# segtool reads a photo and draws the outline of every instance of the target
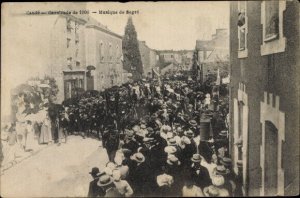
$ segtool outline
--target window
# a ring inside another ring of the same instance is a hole
[[[119,61],[120,57],[119,48],[118,44],[116,47],[116,60]]]
[[[79,44],[79,40],[75,40],[75,45],[78,46]]]
[[[67,60],[68,67],[69,66],[73,65],[72,64],[72,57],[68,57]]]
[[[76,61],[76,67],[80,67],[80,62],[78,61]]]
[[[79,49],[76,49],[75,53],[75,57],[78,57],[79,51]]]
[[[248,24],[247,11],[247,1],[239,1],[238,4],[238,23],[237,21],[238,29],[238,57],[240,58],[244,58],[248,56],[247,45]]]
[[[112,44],[110,42],[109,47],[109,57],[111,61],[112,59]]]
[[[280,1],[276,0],[272,0],[268,1],[263,1],[261,4],[261,22],[263,26],[263,39],[261,47],[261,55],[266,55],[276,53],[284,52],[285,50],[286,40],[283,34],[283,12],[286,8],[286,1],[284,0]]]
[[[103,61],[104,58],[103,53],[103,42],[101,41],[99,45],[99,53],[100,61]]]
[[[67,38],[67,48],[71,47],[70,46],[71,39],[69,38]]]
[[[79,29],[79,25],[78,22],[75,22],[75,34],[77,34]]]
[[[67,32],[70,33],[71,33],[72,28],[73,29],[71,25],[71,19],[67,19],[67,25],[66,29],[67,27]]]
[[[279,2],[274,0],[270,0],[272,1],[266,1],[265,4],[265,24],[264,28],[265,30],[264,41],[267,42],[273,39],[274,39],[278,38],[279,30]]]

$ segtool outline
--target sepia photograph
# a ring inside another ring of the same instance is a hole
[[[258,0],[254,1],[217,1],[99,2],[6,2],[1,4],[1,133],[0,156],[0,196],[5,198],[92,197],[209,197],[298,196],[299,191],[300,75],[300,29],[299,2],[295,0]]]

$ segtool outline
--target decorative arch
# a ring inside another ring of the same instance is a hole
[[[273,106],[273,94],[265,92],[264,93],[264,101],[260,103],[261,108],[260,113],[260,121],[262,125],[262,144],[260,150],[260,164],[262,171],[262,179],[261,177],[262,186],[260,191],[260,195],[263,196],[265,195],[265,166],[266,132],[265,130],[266,126],[266,122],[270,122],[277,128],[278,132],[278,138],[277,167],[277,195],[282,196],[284,195],[284,170],[282,166],[282,144],[285,139],[285,114],[279,110],[280,101],[278,96],[275,97],[275,103]]]

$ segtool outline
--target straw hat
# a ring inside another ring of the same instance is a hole
[[[201,158],[200,154],[193,154],[193,157],[191,159],[192,162],[201,162]]]
[[[170,146],[174,146],[178,144],[177,143],[175,139],[176,138],[170,138],[168,141],[168,142]]]
[[[143,154],[139,152],[140,153],[135,153],[131,158],[131,159],[136,161],[140,163],[144,162],[145,160],[145,158]]]
[[[189,124],[193,126],[197,126],[197,122],[195,120],[191,120],[190,119]]]
[[[224,177],[221,175],[214,175],[212,178],[212,184],[217,187],[223,186],[225,182],[225,181]]]
[[[146,125],[145,124],[141,124],[141,128],[140,126],[141,129],[146,129]]]
[[[158,186],[162,186],[169,185],[173,183],[173,177],[171,175],[163,174],[162,175],[158,175],[157,178],[157,182]]]
[[[98,186],[102,187],[107,186],[113,183],[113,179],[109,176],[108,175],[104,175],[100,177],[97,183]]]
[[[174,154],[177,150],[174,146],[166,146],[164,150],[166,153],[170,154]]]
[[[180,165],[180,162],[176,156],[172,154],[170,154],[169,156],[168,154],[167,162],[169,165],[173,165],[176,164]]]
[[[190,130],[187,131],[186,132],[185,130],[184,135],[190,138],[193,138],[194,137],[194,133]]]
[[[216,174],[217,175],[226,175],[230,173],[229,169],[226,169],[224,165],[219,165],[215,168]]]
[[[167,132],[167,139],[170,139],[174,137],[174,134],[171,132]]]
[[[215,186],[211,185],[212,186],[206,187],[204,188],[203,192],[206,197],[215,197],[219,196],[219,191]]]

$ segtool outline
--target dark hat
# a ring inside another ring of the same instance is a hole
[[[222,164],[224,164],[222,165],[229,167],[227,166],[231,166],[232,160],[230,158],[224,157],[223,157],[220,162]]]
[[[193,126],[197,126],[197,122],[195,120],[191,120],[190,119],[189,124]]]
[[[99,181],[97,183],[98,186],[102,187],[107,186],[113,183],[113,182],[112,178],[108,175],[102,175],[99,179]]]
[[[220,136],[227,137],[227,131],[226,130],[222,130],[219,134]]]
[[[129,149],[123,148],[122,151],[125,157],[126,156],[130,156],[132,153],[133,152]]]
[[[236,164],[237,164],[237,167],[242,168],[243,166],[243,161],[242,160],[238,160]]]
[[[201,157],[200,154],[193,154],[193,158],[192,156],[191,161],[196,162],[200,162],[201,161]]]
[[[91,171],[91,172],[88,173],[91,174],[92,176],[96,176],[99,172],[100,174],[99,168],[95,167],[93,167]]]

